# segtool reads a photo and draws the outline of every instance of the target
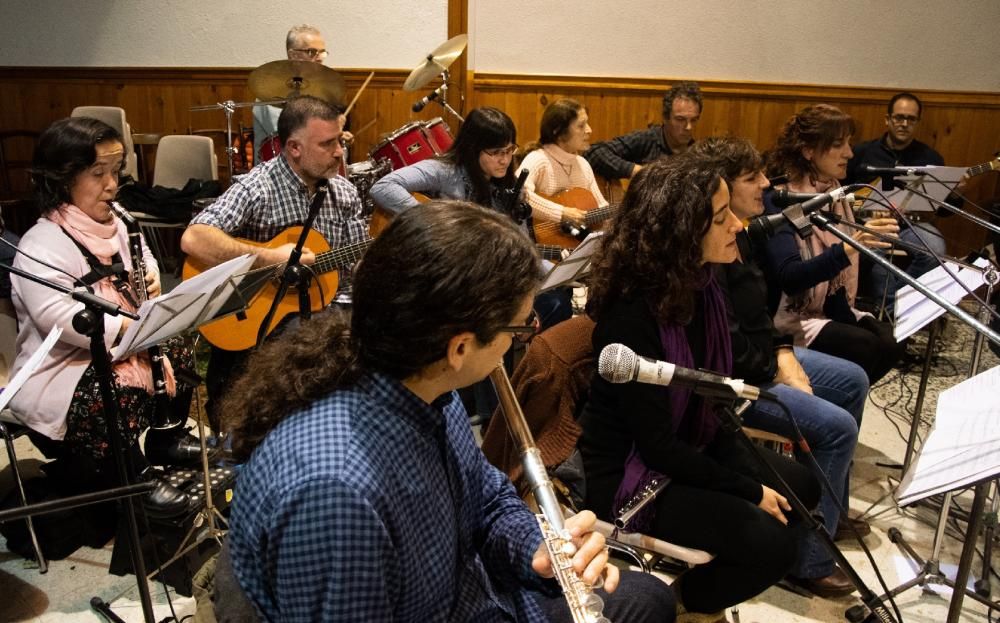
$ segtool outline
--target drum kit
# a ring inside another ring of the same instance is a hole
[[[236,102],[229,100],[210,105],[190,107],[191,111],[222,110],[226,118],[227,151],[230,180],[234,172],[234,163],[238,150],[233,141],[233,115],[236,109],[261,106],[279,106],[294,97],[309,95],[337,104],[344,101],[346,85],[342,75],[317,62],[293,60],[278,60],[261,65],[251,72],[247,85],[257,100],[252,102]],[[413,121],[386,135],[370,150],[368,159],[347,166],[341,173],[358,189],[367,215],[375,208],[369,196],[370,187],[379,179],[393,170],[445,153],[455,140],[447,123],[441,116],[427,121]],[[449,68],[460,56],[467,44],[467,35],[459,35],[447,41],[428,54],[408,76],[403,86],[403,91],[414,91],[425,87],[438,76],[443,84],[413,106],[417,112],[433,100],[460,122],[464,119],[447,101]],[[277,136],[269,136],[263,142],[259,154],[262,161],[278,156],[282,146]],[[349,112],[374,75],[372,72],[357,92],[345,112]]]

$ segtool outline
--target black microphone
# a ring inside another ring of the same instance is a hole
[[[803,229],[794,221],[844,197],[849,202],[854,202],[854,194],[846,193],[847,187],[838,187],[826,193],[793,193],[783,189],[774,192],[774,203],[780,207],[784,205],[791,205],[779,214],[757,216],[750,220],[747,230],[750,237],[756,240],[765,239],[773,235],[782,224],[789,222],[798,229]]]
[[[526,205],[521,200],[522,189],[529,175],[529,169],[522,169],[519,174],[513,187],[507,192],[510,192],[509,202],[507,206],[507,212],[513,220],[520,223],[529,217],[531,213],[531,207]]]
[[[922,168],[914,166],[912,167],[878,167],[866,164],[860,167],[860,172],[878,176],[888,175],[893,176],[906,175],[910,176],[915,175],[926,175],[927,171]]]
[[[422,98],[412,105],[412,112],[421,112],[426,106],[426,105],[435,100],[441,95],[444,85],[442,85],[426,96]]]
[[[773,394],[739,380],[712,373],[684,368],[670,363],[639,356],[631,349],[621,343],[614,343],[604,347],[600,354],[598,364],[598,371],[601,377],[612,383],[624,383],[633,381],[664,386],[676,385],[688,389],[701,396],[729,399],[757,400],[761,396],[774,400]]]

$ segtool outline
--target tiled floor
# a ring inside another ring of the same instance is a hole
[[[878,464],[902,460],[908,421],[897,414],[906,400],[913,401],[918,376],[908,375],[904,383],[895,373],[876,390],[868,403],[852,476],[852,509],[861,511],[874,503],[873,533],[865,540],[889,586],[895,586],[916,574],[914,567],[888,539],[887,530],[897,526],[923,557],[930,552],[936,513],[923,508],[901,512],[892,505],[890,478],[898,476],[898,472]],[[3,549],[0,541],[0,621],[88,621],[101,620],[88,607],[92,595],[114,603],[116,613],[127,621],[142,621],[133,577],[114,577],[106,573],[111,547],[100,550],[82,549],[65,561],[53,561],[46,576],[26,567],[23,560]],[[746,623],[770,623],[812,621],[843,621],[845,610],[859,602],[855,597],[832,600],[805,597],[774,587],[740,607],[740,620]],[[933,414],[937,391],[964,379],[972,340],[951,321],[941,340],[944,347],[935,369],[924,413]],[[905,621],[909,623],[944,622],[952,591],[936,588],[938,595],[926,594],[918,588],[909,590],[896,599]],[[870,588],[880,593],[873,568],[857,545],[845,545],[842,549]],[[940,566],[952,578],[962,544],[962,536],[952,528],[945,540]],[[966,598],[962,621],[986,621],[986,608]],[[170,615],[160,585],[152,586],[157,622]],[[24,439],[18,443],[19,456],[27,466],[36,468],[38,457]],[[173,602],[179,618],[193,612],[193,599],[174,597]],[[10,488],[10,473],[5,457],[0,460],[0,492]],[[987,352],[981,369],[996,365],[996,358]],[[957,498],[964,508],[971,506],[971,497],[967,494]],[[977,560],[974,569],[978,576],[981,563]],[[1000,583],[993,593],[1000,597]]]

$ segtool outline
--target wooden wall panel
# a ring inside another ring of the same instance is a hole
[[[185,133],[190,129],[225,128],[222,111],[192,112],[189,107],[231,99],[240,103],[253,99],[245,85],[250,69],[188,68],[0,68],[0,130],[21,129],[40,130],[81,104],[97,104],[123,106],[135,131],[164,134]],[[521,145],[536,139],[540,116],[547,103],[561,96],[577,97],[589,107],[595,142],[659,122],[662,93],[670,80],[488,74],[467,73],[470,106],[493,105],[506,111],[515,120]],[[771,146],[785,119],[804,106],[822,101],[838,105],[855,118],[858,128],[855,141],[871,139],[884,132],[885,103],[895,90],[766,83],[703,81],[706,104],[697,136],[729,133],[748,137],[763,150]],[[949,164],[970,165],[989,160],[1000,147],[1000,93],[919,92],[926,105],[918,137],[936,148]],[[417,115],[409,108],[421,94],[401,90],[407,70],[379,70],[352,112],[352,126],[358,129],[374,118],[376,125],[358,134],[352,160],[362,159],[381,136],[411,121],[442,116],[441,109],[433,104]],[[979,244],[983,236],[973,226],[955,218],[943,221],[943,227],[955,243],[953,253]],[[977,201],[992,198],[997,188],[996,173],[974,179],[968,191]],[[350,97],[366,78],[369,70],[357,69],[343,71]],[[235,118],[244,125],[252,125],[249,109],[239,109]],[[224,162],[223,144],[218,145],[220,162]]]

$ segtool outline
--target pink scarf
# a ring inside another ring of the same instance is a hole
[[[97,257],[102,264],[111,265],[113,256],[120,251],[119,226],[117,216],[108,224],[98,222],[74,205],[64,204],[57,209],[50,212],[46,217],[61,227],[76,241]],[[152,395],[154,391],[149,356],[145,351],[113,364],[113,369],[121,385],[142,388]],[[96,294],[121,306],[123,310],[135,312],[136,308],[111,282],[110,278],[104,278],[93,284]],[[168,359],[164,357],[164,373],[168,393],[172,396],[177,390],[172,368]]]

